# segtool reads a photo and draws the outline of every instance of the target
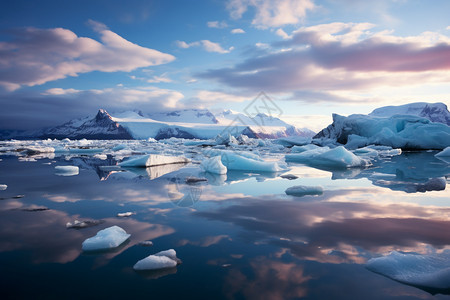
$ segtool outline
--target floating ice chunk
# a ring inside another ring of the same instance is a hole
[[[278,172],[283,169],[275,162],[271,162],[261,161],[250,158],[244,157],[233,152],[229,152],[224,155],[222,155],[221,160],[223,164],[230,170],[238,170],[260,172]]]
[[[224,166],[221,160],[221,156],[216,156],[205,160],[201,162],[201,168],[206,172],[222,175],[227,173],[227,167]]]
[[[7,189],[7,185],[5,184],[0,184],[0,190],[6,190]]]
[[[311,150],[296,154],[286,154],[286,162],[295,162],[306,163],[306,164],[331,168],[341,168],[360,167],[364,167],[370,164],[368,160],[359,157],[354,154],[346,149],[342,145],[333,149],[327,147],[319,148]]]
[[[447,147],[442,151],[436,154],[435,156],[438,157],[450,157],[450,146],[448,147]]]
[[[162,251],[153,255],[151,255],[137,262],[133,267],[133,269],[138,271],[149,270],[155,270],[175,267],[181,262],[176,256],[175,250],[171,249],[170,250]]]
[[[106,160],[107,159],[107,155],[103,154],[96,154],[92,157],[102,160]]]
[[[153,242],[152,241],[148,241],[149,240],[145,241],[142,241],[137,244],[141,246],[148,247],[153,246]]]
[[[382,275],[402,283],[418,287],[424,289],[449,289],[450,287],[450,259],[450,251],[446,250],[443,252],[424,255],[412,253],[402,253],[395,251],[384,257],[372,258],[367,262],[366,267],[371,271]]]
[[[294,186],[287,189],[286,189],[285,193],[292,196],[301,197],[307,195],[322,195],[323,193],[323,188],[320,186],[307,186],[297,185],[299,186]]]
[[[291,149],[291,153],[299,153],[320,148],[320,147],[314,144],[307,144],[309,145],[300,146],[294,145]]]
[[[100,153],[104,151],[106,149],[100,148],[70,148],[69,151],[69,153],[74,154],[89,154]]]
[[[152,154],[142,156],[138,157],[129,159],[118,164],[123,167],[146,167],[162,165],[168,164],[185,163],[189,162],[188,158],[180,157],[167,156]]]
[[[74,221],[73,223],[70,222],[66,223],[66,228],[70,229],[71,228],[76,229],[80,229],[95,226],[100,224],[104,222],[103,220],[87,220],[83,221],[75,220]]]
[[[105,250],[115,248],[119,246],[127,240],[131,236],[125,230],[118,226],[114,226],[101,230],[93,237],[86,239],[82,244],[82,251],[88,251]]]
[[[62,176],[71,176],[78,175],[79,173],[79,168],[76,166],[56,166],[55,169],[55,175]]]
[[[46,153],[51,153],[55,152],[55,148],[51,147],[39,146],[27,146],[25,149],[25,151],[29,154]]]
[[[137,213],[131,212],[126,212],[122,213],[119,213],[118,212],[117,217],[129,217],[136,214]]]
[[[284,174],[279,177],[290,180],[294,180],[298,178],[298,176],[291,174]]]
[[[113,151],[117,151],[122,150],[128,147],[127,146],[126,144],[119,144],[115,146],[112,148]]]

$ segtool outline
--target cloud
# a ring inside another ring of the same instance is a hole
[[[237,102],[242,102],[250,100],[251,98],[240,95],[238,95],[217,91],[201,90],[196,93],[194,97],[189,100],[192,102],[198,102],[204,104],[211,104]]]
[[[15,90],[22,86],[30,86],[39,85],[51,81],[94,71],[109,72],[123,71],[128,72],[143,67],[164,64],[172,61],[176,58],[169,54],[163,53],[153,49],[143,47],[128,41],[110,30],[103,24],[95,21],[88,21],[94,30],[100,34],[100,42],[90,38],[77,36],[74,32],[63,28],[41,29],[31,27],[9,31],[12,40],[0,42],[0,86],[10,91]]]
[[[330,95],[324,101],[340,102],[346,100],[336,95],[336,91],[369,91],[375,88],[409,86],[427,83],[447,83],[450,79],[450,38],[437,33],[426,32],[418,36],[404,37],[395,36],[388,32],[373,33],[369,31],[374,25],[366,23],[333,23],[301,28],[293,33],[291,38],[272,44],[276,51],[253,54],[242,62],[227,68],[207,70],[197,77],[214,79],[226,85],[256,92],[262,89],[269,92],[308,93],[312,95],[319,93]]]
[[[275,33],[279,36],[283,38],[284,39],[289,39],[290,37],[283,29],[279,28]]]
[[[315,6],[312,0],[279,0],[275,1],[269,0],[230,0],[227,5],[227,9],[228,9],[232,18],[236,19],[240,19],[250,6],[255,9],[255,15],[251,24],[258,28],[278,27],[286,25],[298,24],[304,19],[308,10],[313,10]]]
[[[244,30],[240,28],[238,28],[231,30],[231,33],[234,34],[244,34],[245,32]]]
[[[175,42],[178,47],[185,49],[192,47],[202,47],[205,51],[209,52],[213,52],[223,54],[231,52],[234,48],[235,47],[231,47],[227,49],[225,49],[218,43],[212,42],[208,40],[200,40],[202,41],[197,41],[189,43],[187,43],[184,41],[177,41]]]
[[[110,112],[137,109],[151,112],[165,111],[183,106],[180,101],[184,98],[183,94],[174,90],[162,89],[154,87],[146,87],[130,89],[117,87],[99,90],[81,90],[56,88],[50,89],[38,95],[27,92],[16,92],[0,96],[0,129],[27,130],[59,125],[71,119],[82,117],[89,115],[95,115],[99,108],[103,108]]]
[[[211,28],[219,28],[219,29],[228,27],[228,24],[224,21],[218,22],[220,21],[209,21],[211,22],[207,22],[207,26]]]
[[[160,76],[156,76],[156,75],[152,77],[153,78],[147,80],[148,83],[168,83],[173,82],[173,80],[169,78],[167,74],[165,73]]]

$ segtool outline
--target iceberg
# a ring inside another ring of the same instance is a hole
[[[181,262],[176,256],[176,252],[172,248],[168,250],[162,251],[138,261],[133,267],[134,270],[138,271],[163,269],[176,267]]]
[[[296,162],[303,163],[314,166],[319,166],[329,168],[335,168],[337,169],[342,168],[361,167],[365,167],[370,165],[370,160],[362,158],[357,156],[342,146],[340,146],[333,149],[331,149],[328,147],[323,147],[294,154],[288,154],[285,156],[286,162]]]
[[[394,251],[386,256],[370,259],[365,266],[371,271],[408,285],[414,286],[428,291],[434,293],[444,290],[450,289],[450,250],[445,250],[441,253],[423,254],[409,253],[405,253]]]
[[[115,248],[119,246],[127,240],[131,236],[125,230],[118,226],[111,226],[111,227],[101,230],[93,237],[86,239],[82,244],[82,251],[91,251],[106,250]]]
[[[126,212],[122,213],[119,213],[118,212],[117,217],[129,217],[136,214],[137,213],[131,212]]]
[[[350,149],[366,146],[372,144],[389,146],[395,148],[418,150],[437,149],[443,149],[450,146],[450,127],[445,124],[439,123],[434,123],[427,119],[422,117],[410,115],[395,115],[388,117],[379,117],[366,115],[356,114],[345,117],[333,113],[333,123],[316,135],[313,139],[333,139],[335,142],[346,145]]]
[[[79,168],[76,166],[56,166],[55,169],[55,175],[62,176],[71,176],[78,175],[79,173]]]
[[[435,156],[438,157],[450,157],[450,146],[448,147],[447,147],[442,151],[436,154]]]
[[[277,172],[282,170],[282,169],[277,162],[273,162],[265,161],[258,155],[250,152],[238,151],[222,150],[212,149],[204,152],[206,155],[215,156],[220,156],[222,164],[229,170],[251,171],[254,172]]]
[[[5,184],[0,184],[0,190],[6,190],[7,189],[7,185]]]
[[[224,166],[221,160],[221,156],[216,156],[205,160],[201,162],[201,168],[206,172],[212,173],[215,174],[222,175],[227,173],[227,167]]]
[[[286,189],[285,193],[292,196],[301,197],[307,195],[322,195],[323,193],[323,188],[320,186],[309,186],[297,185],[299,186],[294,186],[287,189]]]
[[[190,162],[187,158],[181,157],[177,157],[160,155],[152,154],[142,156],[138,157],[129,159],[120,163],[119,162],[119,166],[124,167],[149,167],[169,164],[186,163]]]

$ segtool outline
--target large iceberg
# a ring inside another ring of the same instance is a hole
[[[369,270],[387,277],[405,284],[415,286],[433,293],[439,292],[439,290],[446,290],[450,289],[450,249],[443,252],[424,255],[413,253],[403,253],[395,251],[384,257],[373,258],[368,261],[366,266]]]
[[[347,148],[357,148],[366,146],[372,144],[390,146],[394,148],[425,150],[423,149],[443,149],[450,146],[450,127],[441,123],[434,123],[427,119],[418,116],[408,115],[395,115],[388,117],[380,117],[357,114],[351,115],[347,117],[333,114],[333,123],[316,135],[314,139],[332,139],[341,144],[345,144]]]
[[[125,230],[118,226],[114,226],[98,231],[95,236],[87,239],[82,243],[82,251],[93,251],[106,250],[115,248],[119,246],[127,240],[131,236]]]
[[[181,157],[177,157],[160,155],[152,154],[142,156],[138,157],[129,159],[120,163],[119,166],[124,167],[149,167],[169,164],[186,163],[190,162],[187,158]]]
[[[176,267],[181,261],[176,257],[176,251],[172,249],[162,251],[138,261],[133,267],[133,269],[138,271],[163,269]]]
[[[308,150],[300,153],[290,154],[285,155],[286,162],[297,162],[306,164],[314,166],[337,169],[343,168],[358,167],[364,167],[370,165],[369,160],[357,156],[343,147],[344,146],[340,146],[333,149],[331,149],[328,147],[321,147],[316,149]]]

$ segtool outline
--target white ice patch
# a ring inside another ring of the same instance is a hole
[[[311,165],[320,166],[331,168],[343,168],[360,167],[364,167],[370,165],[369,160],[361,158],[357,156],[343,147],[344,146],[340,146],[333,149],[326,147],[319,148],[311,150],[296,154],[286,154],[286,162],[296,162],[303,163]]]
[[[227,173],[227,167],[224,166],[221,160],[221,156],[216,156],[205,160],[201,162],[201,166],[204,171],[210,173],[222,175]]]
[[[0,184],[0,190],[6,190],[7,189],[7,185],[5,184]]]
[[[79,173],[79,168],[76,166],[56,166],[55,169],[55,175],[62,176],[71,176],[78,175]]]
[[[277,172],[282,170],[282,169],[277,162],[272,162],[264,161],[259,155],[248,152],[237,151],[223,150],[217,150],[209,150],[204,153],[215,156],[220,155],[222,164],[229,170],[236,170],[258,172]]]
[[[179,262],[179,260],[176,256],[175,250],[171,249],[170,250],[162,251],[153,255],[151,255],[137,262],[133,267],[133,269],[138,271],[149,270],[154,270],[170,268],[176,267]]]
[[[366,267],[371,271],[406,284],[425,288],[440,289],[450,289],[450,249],[443,252],[424,255],[411,253],[402,253],[394,251],[388,255],[383,257],[373,258],[368,261]]]
[[[309,186],[297,185],[299,186],[294,186],[287,189],[286,189],[285,193],[292,196],[301,197],[307,195],[322,195],[323,193],[323,188],[320,186]]]
[[[185,163],[189,162],[188,158],[180,157],[167,156],[152,154],[142,156],[138,157],[129,159],[118,164],[123,167],[148,167],[168,164]]]
[[[86,239],[82,244],[82,251],[91,251],[112,249],[118,247],[127,240],[131,236],[125,230],[118,226],[114,226],[101,230],[93,237]]]
[[[126,212],[122,213],[119,213],[118,212],[117,217],[129,217],[136,214],[137,213],[131,212]]]

